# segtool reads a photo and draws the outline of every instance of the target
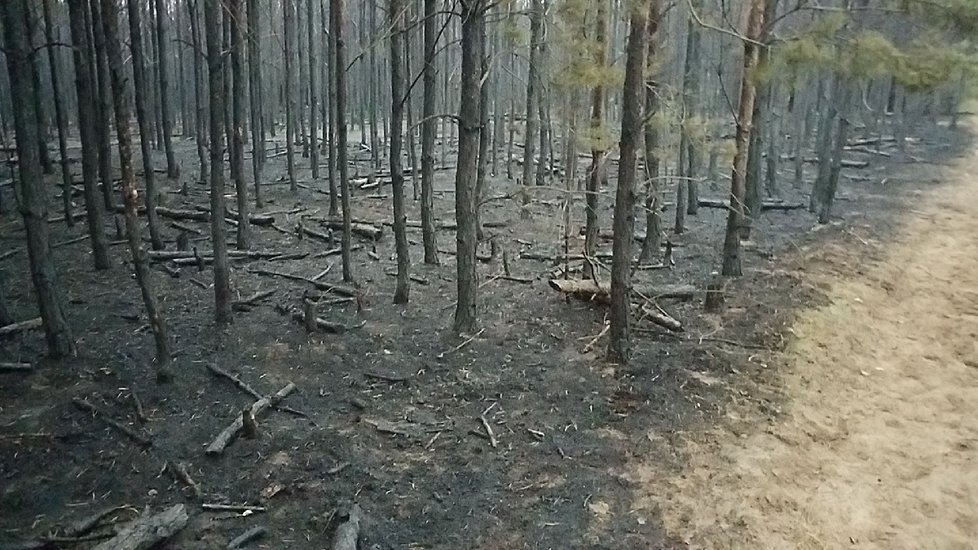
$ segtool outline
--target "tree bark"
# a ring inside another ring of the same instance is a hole
[[[328,83],[328,95],[327,102],[329,107],[328,136],[328,158],[327,165],[329,184],[329,216],[334,217],[339,216],[339,202],[337,164],[338,160],[337,137],[336,81],[335,77],[336,55],[336,40],[335,33],[331,30],[327,33],[328,49],[327,55],[328,61],[328,69],[325,75],[325,79]],[[329,26],[328,22],[324,20],[324,26]]]
[[[337,140],[337,162],[339,166],[340,185],[343,226],[341,241],[343,272],[343,278],[345,282],[353,282],[352,261],[352,215],[350,201],[350,188],[347,157],[347,140],[346,107],[347,99],[345,53],[345,46],[342,29],[344,0],[330,0],[330,27],[334,37],[335,50],[334,69]]]
[[[135,182],[135,172],[132,162],[132,141],[130,133],[130,116],[125,85],[127,77],[123,63],[122,49],[119,40],[119,32],[114,0],[101,0],[106,47],[110,70],[114,105],[116,130],[119,147],[120,165],[122,177],[122,192],[124,201],[127,239],[133,256],[134,271],[143,299],[156,347],[157,379],[164,380],[169,376],[168,372],[171,356],[167,326],[161,314],[154,292],[151,273],[141,241],[137,215],[137,201],[138,193]]]
[[[147,220],[152,248],[157,251],[164,247],[156,211],[157,195],[148,124],[146,98],[148,89],[147,85],[146,68],[143,49],[140,4],[139,0],[127,0],[130,35],[130,49],[132,53],[133,80],[136,117],[140,140],[142,166],[144,174],[145,192],[144,199],[147,209]],[[109,36],[107,31],[106,40],[118,40],[117,36]],[[115,13],[103,15],[105,19],[116,17]],[[129,121],[127,116],[126,125]]]
[[[235,185],[237,207],[240,219],[247,220],[249,216],[248,190],[244,175],[244,133],[245,109],[244,35],[240,26],[243,19],[241,0],[226,0],[226,7],[230,21],[232,93],[232,137],[230,161],[231,165],[231,177]],[[250,250],[252,243],[250,223],[239,223],[237,227],[236,244],[238,250]]]
[[[77,100],[78,121],[82,156],[82,172],[87,222],[95,269],[104,270],[111,267],[108,252],[108,245],[104,230],[102,199],[99,195],[97,177],[98,163],[97,134],[95,121],[96,117],[96,109],[91,61],[87,44],[87,30],[85,24],[86,0],[68,0],[70,27],[73,44],[73,57],[75,68],[75,84]]]
[[[211,230],[214,253],[214,267],[215,319],[219,325],[231,322],[231,309],[229,271],[225,226],[225,222],[221,213],[225,212],[224,189],[225,185],[223,159],[225,150],[224,141],[224,74],[220,17],[222,0],[204,0],[205,33],[207,37],[207,54],[209,81],[210,141],[210,190]]]
[[[307,0],[307,28],[308,50],[307,54],[308,64],[307,72],[309,81],[308,88],[310,111],[309,143],[312,178],[317,181],[320,177],[319,162],[319,147],[317,142],[318,116],[318,92],[319,86],[317,78],[316,45],[314,28],[315,26],[314,7],[318,0]]]
[[[593,144],[591,149],[592,159],[588,174],[586,193],[585,216],[585,256],[593,257],[597,246],[599,229],[598,220],[599,193],[601,184],[604,179],[605,164],[605,152],[597,137],[604,123],[605,89],[604,85],[600,83],[592,89],[591,104],[591,127]],[[608,25],[607,2],[598,2],[596,17],[594,64],[602,70],[607,63],[607,29]],[[590,279],[594,277],[592,262],[584,262],[583,273],[585,278]]]
[[[762,189],[762,160],[764,145],[764,133],[768,124],[768,116],[766,112],[769,108],[773,85],[770,77],[760,84],[754,104],[752,118],[752,124],[746,174],[745,191],[745,224],[741,232],[741,240],[750,240],[751,230],[754,220],[759,218],[763,210],[761,204],[763,200]],[[775,21],[777,0],[764,0],[764,21]],[[762,68],[768,63],[770,47],[763,47],[758,54],[758,67]],[[762,26],[759,41],[765,45],[769,42],[772,29],[768,23]]]
[[[295,0],[283,0],[284,51],[286,122],[286,131],[287,171],[290,191],[297,194],[298,190],[295,167],[296,115],[296,97],[295,73],[297,64],[296,59],[296,11]]]
[[[61,79],[61,74],[57,66],[55,52],[55,43],[51,10],[51,0],[41,0],[43,11],[45,36],[47,43],[47,50],[51,81],[54,98],[54,104],[57,128],[62,180],[62,200],[66,223],[70,227],[74,225],[71,197],[72,191],[72,184],[67,145],[68,122],[64,104],[65,92]]]
[[[436,128],[435,109],[437,86],[437,76],[434,61],[437,40],[435,23],[436,7],[436,0],[424,0],[424,18],[423,27],[424,43],[423,96],[421,132],[421,214],[424,263],[436,265],[439,263],[433,205],[434,153]]]
[[[528,206],[530,202],[529,189],[533,186],[535,174],[534,169],[534,157],[536,153],[536,136],[538,121],[537,93],[539,61],[539,49],[538,44],[541,40],[543,11],[542,0],[532,0],[530,11],[531,28],[529,66],[526,89],[526,113],[524,143],[524,153],[522,179],[521,208],[520,213],[522,219],[529,219],[529,213]]]
[[[648,35],[646,10],[633,6],[630,17],[630,28],[626,51],[625,79],[623,89],[619,168],[613,227],[614,234],[611,283],[610,320],[608,360],[621,364],[627,364],[630,354],[630,308],[632,237],[634,230],[634,213],[638,146],[642,137],[642,111],[646,39]]]
[[[403,61],[401,57],[403,51],[404,15],[405,8],[404,0],[389,0],[390,38],[390,74],[392,105],[391,110],[390,155],[390,166],[392,182],[393,208],[393,229],[395,237],[397,264],[397,276],[393,302],[397,304],[408,303],[410,293],[410,260],[406,229],[406,216],[404,200],[404,181],[402,165],[403,123],[404,103],[408,99],[405,95],[405,82]]]
[[[455,185],[457,272],[457,286],[458,298],[454,318],[454,330],[458,333],[472,332],[476,327],[477,321],[476,305],[478,285],[476,263],[477,233],[475,212],[476,206],[476,185],[478,165],[481,110],[481,67],[484,47],[482,30],[484,25],[485,7],[482,0],[461,0],[462,34],[462,53],[459,118],[459,149]]]
[[[6,0],[0,3],[0,18],[3,22],[6,62],[12,99],[14,103],[13,113],[19,169],[19,178],[15,181],[19,210],[24,220],[31,275],[46,337],[49,354],[57,358],[75,354],[76,350],[71,331],[66,319],[63,296],[51,253],[48,234],[46,194],[42,184],[43,178],[37,143],[39,138],[36,110],[33,105],[36,92],[32,76],[32,46],[27,34],[29,13],[27,0]]]
[[[173,179],[179,178],[179,167],[174,153],[172,141],[173,125],[173,116],[170,96],[168,67],[169,63],[169,40],[166,34],[166,24],[168,13],[165,0],[155,0],[157,43],[157,55],[158,61],[160,106],[162,117],[162,125],[163,141],[167,164],[167,177]]]
[[[31,76],[35,94],[32,107],[35,109],[38,128],[37,135],[37,143],[40,163],[44,174],[54,174],[53,164],[50,157],[50,152],[48,145],[49,131],[45,106],[42,96],[41,68],[39,63],[31,62]],[[29,14],[27,21],[27,36],[33,52],[34,49],[34,39],[36,22],[33,7],[28,6]]]
[[[250,111],[252,146],[252,164],[254,183],[255,202],[256,208],[261,208],[263,204],[260,187],[265,159],[265,147],[263,125],[263,105],[264,101],[263,82],[261,76],[261,34],[259,0],[247,0],[247,26],[245,32],[248,39],[249,48],[248,53],[249,75]]]
[[[199,0],[188,0],[188,7],[191,29],[194,64],[195,114],[196,141],[199,166],[199,181],[203,182],[208,177],[209,171],[206,140],[208,135],[206,130],[205,115],[207,108],[207,99],[205,95],[205,81],[203,65],[206,59],[206,53],[204,52],[200,26],[200,16],[197,8]]]
[[[114,211],[111,146],[110,145],[110,120],[112,116],[112,94],[109,83],[110,79],[107,59],[105,49],[105,39],[102,21],[102,11],[98,0],[90,0],[91,26],[92,30],[95,62],[93,68],[97,84],[98,114],[96,121],[98,136],[99,166],[99,176],[102,183],[102,191],[105,207],[108,212]]]
[[[745,222],[745,212],[744,205],[746,189],[746,172],[753,112],[756,93],[756,73],[759,57],[759,49],[756,42],[760,35],[763,23],[764,0],[751,0],[749,12],[744,50],[743,72],[741,78],[741,91],[737,117],[735,144],[736,148],[731,179],[730,206],[727,220],[723,251],[722,276],[742,276],[741,254],[741,231]]]
[[[659,252],[662,231],[660,211],[661,192],[658,179],[660,164],[658,149],[660,138],[657,123],[653,118],[659,108],[659,86],[654,70],[661,0],[651,0],[649,6],[645,91],[645,124],[644,128],[645,148],[645,176],[647,180],[647,187],[645,203],[646,227],[646,234],[639,257],[641,263],[650,262],[655,254]]]

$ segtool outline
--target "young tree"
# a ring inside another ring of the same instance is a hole
[[[410,260],[406,229],[406,216],[404,200],[404,181],[402,165],[403,113],[405,103],[408,98],[405,94],[405,78],[403,74],[404,67],[401,55],[403,48],[404,19],[405,5],[403,0],[389,0],[390,38],[390,75],[392,104],[391,111],[390,156],[390,166],[392,181],[393,209],[393,229],[395,237],[397,262],[397,281],[393,300],[396,305],[409,302],[410,287],[409,282]]]
[[[543,0],[532,0],[530,15],[531,27],[529,65],[526,88],[526,128],[524,138],[523,183],[521,217],[526,220],[529,216],[528,205],[530,201],[529,190],[534,184],[534,165],[536,132],[539,120],[537,89],[539,84],[539,42],[541,41],[543,24]],[[541,156],[540,163],[545,162]]]
[[[95,270],[108,269],[111,265],[108,253],[108,245],[104,230],[102,206],[102,201],[98,191],[97,173],[98,167],[97,133],[95,127],[96,109],[91,61],[87,44],[88,29],[85,24],[86,0],[68,0],[70,30],[74,47],[72,49],[75,68],[75,84],[77,100],[78,122],[82,154],[82,172],[86,214]]]
[[[662,232],[660,210],[661,192],[658,179],[660,166],[658,149],[660,140],[658,121],[653,119],[659,110],[659,85],[654,66],[657,47],[661,0],[650,0],[649,4],[645,93],[645,125],[644,129],[645,151],[645,175],[647,182],[645,205],[646,215],[646,234],[639,257],[640,262],[650,262],[655,254],[659,252]]]
[[[215,319],[218,324],[230,323],[231,317],[229,269],[224,217],[225,209],[224,188],[225,184],[223,160],[225,151],[223,122],[225,109],[223,88],[224,68],[220,19],[222,0],[205,0],[204,7],[205,31],[207,38],[207,56],[209,80],[210,134],[210,189],[211,233],[214,252]],[[246,219],[239,223],[248,223]]]
[[[604,123],[605,85],[599,81],[592,91],[591,104],[592,160],[588,173],[585,212],[585,255],[591,257],[595,254],[599,232],[598,219],[599,189],[605,173],[604,163],[605,151],[598,136]],[[607,2],[598,2],[595,21],[595,35],[594,64],[601,69],[606,65],[607,53]],[[585,278],[590,279],[594,277],[591,262],[585,261],[583,269]]]
[[[746,168],[756,90],[755,73],[759,58],[759,48],[757,44],[763,23],[764,0],[750,0],[747,28],[744,43],[743,71],[741,77],[741,91],[736,122],[736,148],[731,179],[730,206],[727,220],[723,250],[722,276],[742,276],[741,256],[741,231],[744,224],[745,214],[744,205],[746,189]]]
[[[328,150],[327,169],[329,184],[329,217],[339,217],[339,196],[337,182],[337,158],[338,154],[337,145],[337,131],[336,86],[335,71],[331,71],[335,64],[336,41],[334,32],[330,31],[327,33],[327,50],[326,54],[327,68],[323,75],[327,85],[327,92],[328,96],[325,102],[328,106],[328,123],[324,120],[324,127],[328,126],[327,132]],[[329,24],[324,3],[323,10],[323,26],[328,30]]]
[[[485,6],[483,0],[461,0],[462,36],[461,41],[462,51],[459,120],[459,149],[455,185],[457,268],[457,286],[458,298],[454,318],[454,330],[459,333],[472,332],[477,323],[477,292],[478,288],[476,262],[477,233],[475,210],[477,206],[476,187],[480,133],[481,105],[481,70],[484,44],[483,37]]]
[[[57,126],[59,151],[61,160],[62,192],[62,199],[66,222],[69,227],[74,226],[74,219],[71,200],[72,190],[72,184],[67,147],[68,122],[64,104],[65,98],[61,75],[57,67],[55,52],[55,42],[53,28],[51,2],[54,0],[42,0],[45,36],[47,43],[47,51]],[[48,150],[45,145],[44,150]]]
[[[159,250],[164,248],[159,221],[156,211],[157,195],[151,149],[146,100],[148,88],[142,38],[141,8],[139,0],[127,0],[130,35],[130,46],[132,57],[135,110],[140,140],[142,164],[146,191],[144,195],[151,244],[154,250]],[[115,18],[117,14],[103,14],[103,18],[106,22],[111,18]],[[119,38],[107,36],[106,40],[117,40]],[[118,90],[112,93],[119,94]],[[129,121],[127,116],[126,125]]]
[[[646,40],[648,36],[646,2],[634,2],[631,8],[628,38],[626,48],[625,80],[623,87],[619,167],[613,226],[614,236],[611,281],[610,322],[608,354],[608,361],[624,364],[628,362],[630,354],[630,309],[632,245],[634,230],[634,213],[638,146],[642,137],[643,93]]]
[[[331,32],[334,37],[334,56],[333,65],[334,71],[335,115],[335,123],[337,131],[337,161],[339,168],[343,228],[341,241],[343,272],[343,279],[347,282],[353,282],[351,247],[352,249],[352,215],[350,201],[350,187],[348,174],[347,151],[346,100],[347,93],[346,82],[345,49],[342,24],[343,20],[343,0],[330,0],[330,24]]]
[[[421,131],[421,220],[425,264],[439,264],[433,206],[434,153],[436,128],[435,111],[437,84],[437,76],[434,60],[437,44],[437,40],[435,24],[436,0],[424,0],[423,28],[424,50],[423,85],[423,97]]]
[[[263,80],[261,76],[261,34],[259,0],[247,0],[247,26],[244,32],[248,39],[249,86],[250,100],[250,113],[252,148],[252,164],[254,184],[255,204],[258,209],[263,206],[260,190],[263,168],[265,160],[265,148],[263,126],[263,105],[264,99]]]
[[[207,109],[206,84],[203,66],[206,59],[206,55],[203,50],[203,43],[200,26],[200,16],[198,8],[198,0],[187,0],[191,31],[192,49],[194,61],[193,66],[195,98],[195,130],[199,169],[199,181],[203,181],[208,177],[209,171],[207,148],[207,123],[205,123],[205,116]]]
[[[308,51],[307,55],[308,63],[308,91],[310,110],[309,146],[310,152],[310,161],[313,179],[318,180],[320,176],[319,163],[319,147],[317,143],[318,113],[318,92],[319,86],[317,78],[318,74],[316,51],[316,36],[314,30],[315,25],[314,8],[319,0],[307,0],[307,16],[306,20],[307,26]]]
[[[161,114],[163,141],[167,164],[167,176],[172,179],[179,178],[179,166],[176,160],[172,142],[173,124],[173,118],[169,86],[169,38],[166,33],[166,25],[168,14],[166,0],[155,0],[157,58],[159,78],[159,103]]]
[[[125,83],[127,78],[120,44],[117,17],[113,0],[101,0],[106,48],[109,65],[114,104],[116,133],[118,141],[127,238],[133,258],[134,270],[146,309],[149,323],[155,338],[157,378],[162,381],[168,379],[171,354],[167,327],[158,305],[153,286],[151,273],[141,240],[137,220],[137,201],[138,193],[135,182],[135,172],[132,161],[132,141],[130,133],[130,120],[129,107]]]
[[[37,113],[33,104],[36,92],[32,76],[33,49],[27,32],[29,13],[27,0],[6,0],[0,3],[0,18],[3,22],[6,62],[11,92],[19,170],[19,176],[15,182],[20,212],[24,220],[31,275],[46,337],[49,354],[55,357],[73,355],[77,350],[66,318],[62,292],[51,254],[48,232],[46,191],[43,187],[43,172],[39,158]]]
[[[295,168],[296,115],[297,116],[295,73],[297,65],[296,56],[296,11],[295,0],[283,0],[284,51],[286,122],[286,133],[287,169],[290,191],[297,194],[298,190]]]
[[[248,190],[244,175],[244,109],[245,105],[244,42],[244,34],[240,29],[243,16],[240,0],[227,0],[227,14],[230,21],[231,59],[231,75],[233,90],[232,99],[232,141],[230,145],[231,177],[235,185],[238,214],[236,245],[239,250],[246,250],[250,248],[252,239],[249,218]]]
[[[93,67],[96,76],[98,105],[98,115],[96,119],[96,127],[98,134],[99,168],[99,176],[102,183],[102,191],[106,209],[111,214],[114,210],[115,201],[113,193],[112,162],[110,139],[110,121],[112,117],[112,97],[102,18],[102,10],[98,0],[90,0],[91,23],[95,63]]]
[[[47,120],[47,114],[46,103],[43,98],[43,90],[41,76],[41,68],[39,63],[33,62],[31,66],[31,75],[33,86],[36,91],[33,107],[36,112],[36,119],[38,126],[38,144],[39,157],[44,174],[54,174],[54,169],[48,145],[49,131]],[[36,21],[32,2],[29,8],[29,15],[27,21],[27,35],[33,52],[35,36]]]

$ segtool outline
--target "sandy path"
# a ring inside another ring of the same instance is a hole
[[[631,474],[646,487],[635,501],[635,509],[656,509],[664,516],[668,532],[696,548],[843,548],[936,549],[978,548],[978,155],[971,155],[945,171],[950,183],[924,196],[896,241],[887,243],[882,261],[867,266],[852,248],[829,246],[809,263],[808,280],[829,289],[830,305],[802,312],[793,328],[797,340],[780,360],[787,362],[785,414],[769,425],[750,409],[733,407],[731,425],[753,422],[753,429],[739,435],[726,428],[687,444],[692,459],[683,475],[663,482],[654,465],[636,465]]]

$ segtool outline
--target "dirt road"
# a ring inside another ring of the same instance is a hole
[[[949,549],[978,548],[978,199],[978,154],[971,154],[945,170],[947,184],[923,193],[896,239],[885,243],[863,242],[864,247],[883,247],[871,263],[858,247],[828,246],[806,261],[806,280],[827,290],[829,305],[801,312],[791,331],[797,338],[777,360],[784,366],[785,413],[772,421],[748,407],[731,407],[729,426],[686,443],[690,461],[685,471],[663,484],[654,464],[635,464],[631,474],[646,488],[637,498],[633,509],[657,509],[663,515],[667,531],[693,548],[832,548]]]

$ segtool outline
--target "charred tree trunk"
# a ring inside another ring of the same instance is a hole
[[[491,86],[490,61],[490,55],[485,23],[486,15],[482,16],[482,35],[483,53],[480,68],[480,128],[477,173],[475,192],[475,207],[474,214],[478,242],[484,239],[480,213],[482,200],[485,189],[486,174],[489,167],[488,152],[492,138],[489,128],[489,91]]]
[[[107,240],[105,236],[102,207],[102,199],[99,195],[97,177],[98,164],[97,135],[95,122],[97,109],[94,94],[94,84],[92,80],[92,63],[87,45],[87,30],[85,24],[86,0],[68,0],[70,28],[72,37],[79,130],[81,144],[83,184],[88,227],[93,255],[94,267],[98,270],[108,269],[111,265],[109,258]]]
[[[139,0],[127,0],[130,35],[130,46],[132,57],[135,109],[140,141],[142,166],[144,171],[146,213],[152,248],[157,251],[164,247],[156,211],[157,195],[148,124],[148,115],[146,102],[147,88],[146,68],[143,50],[140,5]],[[117,35],[111,36],[106,32],[106,41],[118,41]],[[105,22],[117,16],[114,12],[110,14],[104,13]],[[113,95],[123,93],[113,88]],[[129,120],[127,115],[125,121],[128,129]],[[120,156],[123,155],[120,142]]]
[[[630,353],[630,308],[632,237],[634,230],[634,213],[638,146],[642,137],[643,72],[645,64],[646,39],[648,34],[647,14],[644,10],[633,9],[630,18],[630,28],[626,51],[625,81],[623,87],[620,157],[613,227],[614,235],[611,281],[609,346],[607,355],[609,361],[624,364],[628,362]]]
[[[235,185],[239,222],[237,226],[236,247],[240,250],[251,249],[251,224],[247,222],[250,208],[247,195],[247,185],[244,175],[244,132],[245,110],[244,35],[241,28],[243,17],[240,0],[225,0],[230,20],[232,93],[232,137],[230,161],[231,167],[231,177]]]
[[[46,106],[42,96],[43,90],[41,82],[41,68],[39,63],[33,61],[30,66],[32,82],[35,93],[33,100],[33,107],[37,113],[35,119],[38,125],[37,142],[40,163],[44,174],[53,174],[54,170],[48,146],[49,130],[47,121]],[[27,36],[33,53],[35,46],[34,42],[36,22],[34,13],[32,13],[33,8],[29,6],[29,14],[27,20]]]
[[[317,2],[316,0],[307,0],[307,28],[308,50],[307,56],[308,62],[308,68],[307,72],[309,81],[308,88],[310,111],[309,144],[312,178],[317,181],[320,177],[319,162],[320,162],[319,147],[317,142],[318,116],[318,89],[319,91],[316,51],[314,7]]]
[[[343,272],[343,278],[345,282],[353,282],[351,247],[352,249],[352,215],[350,201],[350,187],[348,174],[346,109],[347,97],[345,55],[345,45],[343,35],[343,8],[344,0],[330,0],[330,26],[334,39],[335,51],[334,70],[337,140],[337,161],[339,169],[343,228],[341,240]]]
[[[477,314],[476,310],[478,285],[476,263],[477,233],[475,212],[476,206],[476,186],[478,162],[481,109],[480,105],[481,69],[484,45],[483,34],[485,11],[483,0],[461,0],[462,34],[461,42],[462,56],[459,113],[459,150],[455,186],[457,269],[457,284],[458,298],[454,318],[454,329],[458,334],[474,331],[477,323]]]
[[[596,251],[599,232],[598,219],[599,193],[605,170],[605,152],[597,137],[604,123],[605,87],[600,83],[592,89],[591,104],[592,158],[587,180],[585,214],[585,255],[592,258]],[[601,68],[605,67],[607,58],[607,35],[608,19],[606,2],[599,2],[597,7],[595,37],[595,65]],[[593,267],[590,262],[584,262],[584,278],[593,279],[595,275],[592,271]]]
[[[37,146],[39,138],[37,116],[33,103],[37,91],[34,87],[32,73],[32,45],[27,34],[29,13],[27,0],[6,0],[0,3],[0,17],[3,23],[6,62],[11,92],[19,169],[19,176],[15,182],[17,193],[19,197],[18,206],[24,220],[31,275],[46,337],[49,354],[55,357],[74,355],[76,349],[66,317],[62,292],[51,254],[48,232],[46,192],[42,185],[43,175]]]
[[[410,260],[406,229],[406,216],[404,200],[404,181],[402,165],[403,121],[403,113],[405,101],[405,86],[404,67],[401,55],[404,48],[402,44],[405,5],[403,0],[389,0],[390,34],[390,59],[391,69],[390,76],[392,97],[390,143],[390,166],[392,182],[393,208],[393,228],[396,245],[397,267],[397,281],[393,300],[396,305],[409,302],[410,288],[409,284]]]
[[[283,0],[284,52],[285,84],[287,169],[290,191],[297,194],[298,190],[295,167],[296,117],[297,113],[295,75],[297,63],[296,58],[296,11],[295,0]]]
[[[72,190],[71,176],[67,145],[68,122],[64,104],[64,89],[61,79],[61,74],[57,66],[55,54],[55,44],[50,3],[54,0],[41,0],[43,11],[45,36],[47,43],[47,50],[57,127],[62,181],[62,199],[66,222],[69,227],[74,225],[71,200]]]
[[[124,67],[114,0],[101,0],[107,54],[109,59],[114,106],[116,131],[119,147],[120,165],[122,177],[122,193],[124,201],[127,239],[132,253],[136,279],[141,291],[150,326],[153,331],[156,347],[157,378],[163,381],[169,376],[168,372],[171,356],[167,326],[161,314],[154,291],[148,263],[141,241],[137,215],[137,203],[138,193],[135,183],[135,172],[132,162],[132,141],[129,129],[130,125],[130,117],[125,85],[127,79]]]
[[[741,253],[741,232],[745,222],[745,212],[744,205],[746,189],[746,173],[756,89],[755,77],[759,58],[759,49],[757,43],[763,24],[764,0],[751,0],[744,50],[743,72],[741,78],[741,91],[737,117],[736,134],[736,148],[731,179],[730,206],[727,220],[723,251],[722,276],[742,276]]]
[[[524,141],[524,153],[522,177],[521,218],[529,219],[529,211],[528,207],[530,200],[529,189],[534,185],[534,159],[536,152],[536,136],[538,121],[537,93],[539,62],[539,49],[538,44],[541,39],[542,29],[543,7],[542,0],[532,0],[530,11],[531,28],[529,66],[526,89],[526,113]]]
[[[423,96],[421,142],[421,211],[422,233],[425,263],[438,265],[439,261],[437,249],[436,232],[433,209],[434,152],[436,127],[435,106],[437,87],[437,77],[434,59],[437,43],[435,22],[436,0],[424,0],[424,20],[423,25],[424,43]]]
[[[167,8],[165,0],[155,0],[157,44],[157,52],[159,79],[159,106],[161,110],[162,133],[164,149],[167,163],[167,177],[173,179],[179,178],[179,167],[174,153],[172,140],[173,128],[173,115],[170,94],[168,69],[169,65],[169,39],[166,34]]]
[[[752,118],[752,124],[745,185],[745,224],[741,233],[742,240],[749,240],[751,236],[751,230],[754,220],[759,218],[762,212],[762,160],[764,145],[764,133],[769,123],[766,111],[770,108],[769,104],[772,93],[772,83],[770,77],[760,84],[754,104]],[[765,0],[764,15],[764,20],[770,22],[775,20],[777,0]],[[758,54],[758,66],[762,68],[768,63],[770,48],[766,46],[761,48]],[[762,26],[760,42],[766,45],[769,41],[772,30],[769,23]]]
[[[263,207],[260,189],[265,158],[265,151],[263,113],[264,96],[263,87],[263,80],[261,76],[261,36],[259,0],[247,0],[247,29],[245,33],[248,39],[249,49],[248,54],[249,74],[250,112],[252,147],[252,165],[254,182],[255,204],[257,208]]]
[[[214,260],[215,321],[220,325],[231,322],[231,312],[229,270],[224,216],[225,208],[224,189],[225,185],[223,161],[224,155],[224,130],[223,126],[225,110],[224,103],[224,63],[222,51],[222,34],[220,20],[222,0],[204,0],[205,31],[207,38],[207,54],[209,81],[210,143],[210,189],[211,231]]]
[[[328,69],[324,76],[328,84],[327,88],[328,92],[327,103],[329,107],[328,136],[328,162],[327,166],[329,183],[329,216],[334,217],[339,216],[339,202],[337,165],[338,161],[337,134],[336,82],[335,76],[336,56],[336,40],[335,34],[331,29],[327,36],[328,48],[327,46]],[[329,23],[324,18],[324,26],[328,27]]]
[[[197,0],[188,0],[188,7],[191,30],[194,62],[195,117],[196,139],[199,168],[199,181],[203,182],[208,177],[209,171],[206,140],[207,136],[205,118],[207,99],[205,95],[205,83],[203,65],[206,55],[203,50],[203,42],[201,34],[199,12],[197,8]]]
[[[658,148],[660,140],[658,122],[652,118],[659,110],[659,88],[653,65],[655,60],[660,7],[661,0],[651,0],[649,7],[645,91],[644,137],[645,141],[645,176],[647,180],[647,187],[645,203],[646,227],[646,234],[638,260],[643,263],[650,262],[654,255],[658,254],[661,244],[661,223],[660,208],[661,192],[658,178],[660,165]]]
[[[105,39],[102,21],[102,10],[98,0],[90,0],[91,25],[92,29],[95,61],[93,68],[96,74],[98,105],[96,124],[98,135],[99,165],[99,176],[102,183],[102,191],[105,207],[108,212],[114,212],[113,182],[112,175],[112,161],[110,141],[110,121],[112,114],[112,94],[109,82],[110,78],[105,48]]]

